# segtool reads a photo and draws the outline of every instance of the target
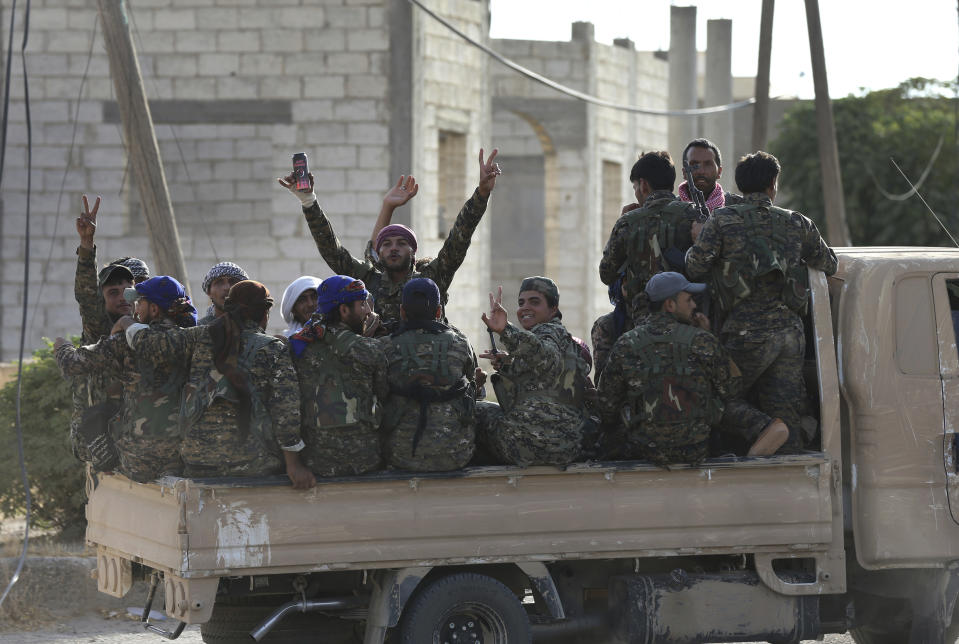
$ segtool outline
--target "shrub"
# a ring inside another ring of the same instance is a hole
[[[71,535],[82,535],[84,527],[85,477],[83,464],[74,457],[69,439],[72,404],[70,383],[62,377],[53,355],[52,344],[47,339],[45,347],[34,352],[34,361],[24,364],[22,373],[21,412],[25,459],[32,495],[32,526],[58,529]],[[0,389],[0,505],[0,513],[7,517],[21,515],[25,510],[25,498],[19,466],[15,424],[17,383],[15,377]]]

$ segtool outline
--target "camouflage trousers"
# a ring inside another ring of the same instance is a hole
[[[348,476],[361,474],[379,469],[381,464],[380,449],[380,436],[378,431],[356,423],[337,427],[305,428],[301,431],[306,446],[300,455],[305,465],[317,476]]]
[[[475,423],[472,416],[466,417],[464,413],[464,404],[460,401],[431,402],[427,407],[426,423],[423,431],[416,443],[415,452],[413,447],[419,424],[419,404],[402,404],[397,422],[390,422],[394,416],[387,411],[385,451],[387,461],[391,468],[414,471],[448,471],[463,468],[469,461],[475,452]]]
[[[283,473],[286,466],[279,451],[274,445],[268,447],[263,439],[251,431],[242,437],[235,423],[235,415],[223,414],[214,418],[212,414],[208,413],[188,429],[181,445],[181,454],[185,467],[185,476],[192,477],[260,476]],[[210,422],[206,422],[207,417],[211,417]]]
[[[494,403],[479,400],[476,405],[476,441],[494,454],[502,463],[521,466],[542,465],[565,465],[579,458],[582,445],[585,419],[582,411],[542,398],[531,397],[518,403],[507,413]]]
[[[138,437],[127,435],[117,438],[116,443],[122,473],[132,480],[142,483],[152,481],[167,475],[178,476],[183,473],[183,463],[179,454],[180,440],[178,436],[174,438],[146,437]]]
[[[713,451],[715,455],[734,453],[738,455],[745,455],[749,448],[766,426],[772,422],[773,418],[742,399],[737,398],[726,402],[724,412],[718,430],[713,437]]]
[[[722,334],[722,341],[730,356],[741,371],[745,400],[770,417],[782,419],[789,427],[790,437],[785,445],[796,448],[802,447],[801,414],[805,404],[806,394],[802,371],[805,346],[805,339],[801,326],[780,329],[757,331],[744,334]]]

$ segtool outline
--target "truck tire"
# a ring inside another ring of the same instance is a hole
[[[909,642],[912,623],[912,613],[908,600],[859,595],[857,599],[857,610],[862,610],[869,620],[857,627],[850,629],[849,633],[856,644],[905,644]],[[957,604],[952,623],[946,630],[944,641],[951,644],[955,644],[959,638],[959,604]]]
[[[517,596],[502,583],[488,576],[471,572],[455,574],[438,579],[416,593],[404,611],[399,627],[401,644],[440,644],[453,641],[446,635],[456,632],[458,642],[493,644],[529,644],[531,640],[530,622],[526,611]]]

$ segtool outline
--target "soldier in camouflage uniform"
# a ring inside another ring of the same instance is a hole
[[[211,303],[205,314],[199,321],[198,325],[206,325],[210,324],[225,313],[225,299],[231,287],[238,282],[250,279],[246,271],[234,262],[224,261],[214,265],[205,276],[202,283],[202,289],[209,297]]]
[[[651,278],[646,288],[651,313],[643,323],[621,337],[614,347],[599,385],[599,407],[605,427],[623,433],[606,443],[621,446],[615,457],[647,460],[667,468],[670,463],[700,464],[708,455],[712,430],[722,423],[740,427],[739,433],[757,438],[749,453],[753,456],[772,454],[788,438],[788,430],[782,422],[770,418],[736,399],[741,389],[740,373],[714,335],[694,325],[701,323],[692,294],[706,291],[706,284],[690,284],[680,273],[664,272]]]
[[[389,391],[386,373],[386,360],[379,342],[363,335],[364,324],[371,316],[368,291],[362,281],[339,275],[327,278],[317,287],[317,312],[304,328],[289,338],[300,391],[301,433],[306,446],[301,455],[306,465],[318,476],[334,476],[355,475],[380,469],[381,463],[381,420],[383,407]]]
[[[633,319],[637,323],[648,313],[644,292],[646,282],[655,274],[664,270],[683,271],[684,252],[692,245],[691,227],[700,215],[694,204],[683,202],[672,192],[676,176],[676,172],[668,152],[660,151],[643,154],[633,167],[630,177],[642,206],[625,214],[618,219],[607,242],[599,268],[603,284],[612,284],[621,272],[625,272],[625,291]]]
[[[115,260],[97,272],[95,237],[97,213],[100,203],[99,196],[92,210],[83,194],[83,210],[76,220],[76,229],[81,240],[77,250],[77,266],[75,276],[75,297],[78,304],[82,326],[81,340],[85,345],[94,344],[102,337],[109,336],[114,322],[121,317],[132,313],[132,307],[123,297],[124,289],[149,277],[149,269],[142,260],[126,257]],[[87,422],[106,421],[119,411],[123,396],[123,384],[110,372],[95,369],[71,377],[72,391],[71,442],[75,456],[82,461],[91,461],[86,439],[81,436],[81,425],[86,415]]]
[[[71,376],[94,372],[109,374],[123,384],[123,400],[119,422],[115,424],[113,438],[121,472],[136,482],[147,482],[162,476],[181,474],[179,418],[181,390],[186,381],[189,365],[160,358],[156,360],[134,355],[129,347],[124,332],[100,339],[96,344],[77,348],[60,337],[56,343],[56,359],[64,375]],[[177,326],[191,327],[196,325],[196,312],[179,282],[168,276],[156,276],[125,290],[126,299],[135,305],[135,316],[142,324],[161,332]],[[119,326],[125,326],[133,320],[129,317],[120,319]]]
[[[460,332],[439,321],[442,316],[439,289],[433,281],[426,278],[413,278],[403,287],[401,311],[402,325],[388,337],[382,340],[389,364],[390,397],[387,404],[384,422],[386,458],[390,466],[397,469],[417,471],[444,471],[458,469],[466,465],[474,453],[475,355],[469,342]]]
[[[497,150],[484,162],[482,149],[480,155],[480,182],[470,199],[465,203],[436,258],[424,266],[416,262],[417,239],[412,230],[397,223],[383,227],[372,244],[380,263],[355,258],[339,242],[326,215],[320,207],[312,188],[302,191],[296,190],[293,175],[277,180],[301,201],[304,215],[322,257],[335,273],[351,276],[364,281],[374,298],[374,307],[387,331],[391,331],[399,325],[402,286],[413,277],[424,277],[432,279],[440,289],[444,305],[448,298],[447,293],[456,271],[462,263],[470,244],[472,234],[485,212],[489,198],[500,170],[494,160]],[[390,214],[394,208],[405,203],[414,193],[402,179],[384,198],[383,209]],[[380,222],[388,221],[389,217],[381,213]]]
[[[127,336],[134,353],[147,359],[164,359],[190,365],[188,380],[183,390],[180,419],[183,436],[181,452],[187,477],[262,476],[286,471],[296,490],[315,486],[315,476],[301,463],[298,452],[305,446],[300,437],[300,411],[299,390],[290,354],[284,342],[263,332],[273,301],[266,287],[256,281],[240,281],[232,287],[224,303],[224,314],[209,325],[186,329],[128,328]]]
[[[517,314],[522,330],[508,323],[507,314],[502,305],[502,288],[496,298],[490,293],[490,313],[482,316],[488,328],[499,335],[507,352],[485,353],[479,357],[490,359],[497,372],[490,378],[500,404],[477,403],[477,441],[503,462],[516,465],[564,465],[576,459],[581,453],[586,421],[584,395],[587,367],[579,346],[564,327],[558,307],[559,293],[555,283],[548,278],[536,276],[524,279],[520,288]]]
[[[801,214],[773,206],[780,167],[775,157],[760,151],[742,158],[736,169],[736,181],[745,198],[745,203],[716,210],[698,233],[698,239],[687,255],[687,273],[693,279],[711,276],[717,288],[715,295],[725,316],[720,335],[723,344],[741,370],[747,399],[769,415],[783,418],[790,430],[789,447],[802,447],[800,418],[806,395],[802,372],[805,344],[801,314],[806,309],[808,298],[808,266],[832,275],[837,269],[837,258],[822,238],[814,223]]]

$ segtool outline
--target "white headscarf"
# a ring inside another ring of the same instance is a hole
[[[295,280],[286,288],[282,297],[281,306],[282,315],[284,320],[288,325],[287,329],[282,332],[284,336],[288,337],[302,329],[303,325],[295,320],[292,311],[294,305],[298,298],[306,291],[310,289],[316,290],[323,280],[313,276],[301,276]]]

